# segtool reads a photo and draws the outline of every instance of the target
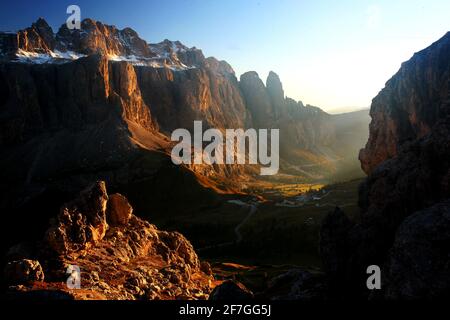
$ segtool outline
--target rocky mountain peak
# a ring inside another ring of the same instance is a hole
[[[97,21],[94,20],[90,18],[86,18],[81,21],[81,28],[85,30],[89,29],[90,28],[96,28],[97,26]],[[100,21],[99,23],[102,25],[102,24]],[[65,25],[64,23],[63,25]]]
[[[59,45],[61,51],[72,51],[88,55],[98,53],[113,57],[128,56],[132,55],[144,58],[149,58],[154,56],[148,47],[147,43],[142,39],[138,35],[133,29],[127,28],[120,30],[112,25],[107,25],[91,19],[84,19],[81,24],[81,30],[68,30],[67,26],[63,24],[56,35]]]
[[[55,44],[54,35],[53,31],[44,18],[40,18],[32,24],[32,26],[26,29],[22,30],[17,33],[17,39],[10,51],[15,50],[31,51],[41,53],[46,53],[50,52],[55,48]]]
[[[235,72],[230,64],[223,60],[220,61],[213,57],[208,57],[206,60],[206,64],[209,68],[218,72],[225,75],[231,75],[235,78]]]
[[[32,28],[34,28],[40,31],[46,32],[53,33],[53,31],[52,29],[44,18],[40,17],[35,21],[37,22],[32,23]]]
[[[128,27],[121,30],[113,25],[109,25],[87,18],[82,21],[80,30],[69,30],[64,23],[55,35],[45,19],[40,18],[29,28],[17,32],[17,38],[12,34],[0,32],[0,55],[5,59],[27,63],[66,63],[87,55],[99,54],[107,56],[109,60],[130,62],[135,65],[155,67],[166,67],[175,70],[183,70],[205,65],[205,58],[201,50],[187,47],[180,42],[167,40],[156,44],[149,44],[139,36],[136,31]]]
[[[243,73],[240,77],[240,81],[246,83],[261,83],[263,87],[264,85],[257,72],[255,71],[250,71]]]
[[[253,71],[249,71],[241,75],[240,80],[240,87],[242,91],[246,102],[249,109],[252,114],[254,120],[257,127],[267,128],[269,124],[273,123],[273,109],[269,95],[263,82],[260,78],[257,72]]]
[[[267,90],[271,98],[274,105],[278,106],[282,104],[285,98],[284,93],[283,87],[279,77],[275,72],[271,71],[270,71],[267,78],[266,83]]]

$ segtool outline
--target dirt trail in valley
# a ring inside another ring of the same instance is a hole
[[[257,211],[257,206],[252,204],[248,204],[247,206],[249,207],[249,211],[246,217],[242,220],[240,224],[235,227],[237,228],[234,229],[236,236],[236,243],[240,243],[241,242],[243,238],[241,233],[240,230],[248,221]]]
[[[197,249],[197,251],[201,251],[209,249],[223,247],[238,244],[243,240],[243,235],[242,237],[241,229],[250,219],[257,211],[257,205],[253,204],[249,204],[242,202],[242,204],[238,204],[244,207],[248,207],[248,212],[244,219],[234,228],[234,232],[236,237],[234,241],[231,241],[218,244],[205,247]]]

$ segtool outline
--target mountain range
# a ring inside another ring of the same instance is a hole
[[[286,97],[278,74],[270,72],[264,84],[256,72],[250,71],[238,77],[227,62],[204,56],[201,50],[168,40],[150,45],[129,27],[121,30],[90,19],[83,19],[80,30],[70,30],[63,24],[56,34],[43,19],[38,19],[32,26],[16,33],[0,33],[0,162],[2,177],[0,206],[4,213],[2,227],[15,231],[4,235],[1,243],[7,281],[13,281],[10,293],[14,297],[27,293],[41,297],[85,299],[204,299],[236,294],[248,298],[254,295],[240,285],[215,280],[210,264],[200,261],[190,242],[177,232],[162,231],[147,221],[157,216],[169,219],[177,213],[193,218],[198,213],[218,206],[219,200],[228,195],[255,196],[246,206],[251,218],[261,197],[252,193],[248,185],[262,180],[255,165],[174,165],[170,158],[171,132],[179,127],[193,131],[193,122],[201,119],[204,128],[280,129],[280,174],[276,179],[294,179],[303,183],[329,183],[366,175],[359,188],[357,218],[349,217],[343,208],[336,208],[321,222],[319,247],[324,269],[317,274],[297,268],[267,281],[269,287],[258,294],[265,298],[273,298],[278,286],[288,289],[285,298],[293,299],[402,299],[447,296],[449,291],[449,156],[450,33],[406,62],[373,101],[370,112],[371,122],[367,110],[331,116],[319,108]],[[89,289],[75,294],[62,287],[64,275],[60,272],[73,263],[80,264],[89,275],[85,283]],[[366,267],[375,263],[386,271],[382,290],[371,294],[365,289]]]
[[[175,128],[192,130],[194,120],[202,120],[204,128],[256,128],[280,128],[281,172],[298,177],[303,181],[327,181],[342,169],[361,175],[356,154],[367,138],[368,112],[330,115],[320,109],[286,97],[279,77],[272,71],[264,84],[256,72],[247,72],[238,79],[229,63],[211,57],[205,58],[201,50],[168,40],[150,45],[129,27],[122,30],[91,19],[83,19],[80,30],[69,30],[64,23],[56,34],[42,17],[29,28],[13,33],[0,33],[0,166],[10,168],[3,175],[1,206],[15,212],[28,212],[29,208],[47,206],[49,197],[60,199],[54,208],[73,197],[88,184],[97,179],[106,181],[110,189],[126,194],[133,202],[144,203],[141,198],[147,199],[163,213],[175,210],[191,210],[214,203],[217,194],[246,191],[244,181],[253,180],[258,172],[254,165],[192,165],[179,167],[172,164],[169,155],[173,144],[168,137]],[[142,212],[150,208],[138,206],[135,210]],[[147,190],[144,197],[141,190]]]

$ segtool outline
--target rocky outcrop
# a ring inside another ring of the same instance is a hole
[[[40,282],[44,281],[44,273],[40,264],[39,261],[35,261],[27,259],[23,259],[21,260],[8,262],[6,266],[4,271],[5,275],[4,276],[8,284],[13,285],[29,284],[35,282]]]
[[[22,260],[9,263],[6,270],[6,277],[15,285],[19,284],[19,279],[22,286],[11,286],[9,294],[19,297],[39,292],[43,298],[43,291],[51,293],[57,291],[63,296],[69,295],[75,299],[206,299],[211,291],[211,276],[204,273],[199,260],[191,244],[180,233],[160,231],[153,225],[129,213],[128,220],[118,225],[114,222],[116,216],[111,214],[111,209],[121,210],[126,198],[116,194],[108,196],[104,182],[100,181],[85,189],[76,199],[63,206],[59,215],[48,230],[44,241],[37,245],[36,255],[43,264],[43,269],[38,261]],[[70,290],[66,285],[66,270],[68,266],[77,266],[81,272],[80,290]],[[43,281],[43,271],[46,275],[45,283],[40,284],[35,281]]]
[[[46,238],[49,246],[59,254],[63,254],[74,251],[85,249],[99,242],[105,235],[108,225],[106,221],[106,206],[108,199],[104,182],[99,182],[82,191],[77,199],[63,206],[56,220],[52,222],[51,228],[47,231]]]
[[[401,69],[374,101],[371,110],[372,119],[369,141],[365,149],[361,151],[361,164],[369,175],[360,188],[359,203],[362,211],[357,224],[349,223],[342,212],[337,211],[327,217],[321,229],[321,247],[325,265],[332,282],[345,284],[345,295],[366,297],[370,294],[365,285],[367,267],[374,264],[379,265],[385,276],[382,291],[370,297],[413,299],[441,298],[448,294],[449,284],[444,275],[448,273],[449,247],[443,244],[449,236],[445,227],[448,208],[446,202],[450,197],[450,123],[448,99],[448,86],[450,79],[448,54],[444,54],[450,48],[449,34],[430,47],[416,54],[410,61],[403,64]],[[339,289],[335,294],[344,295],[343,291]]]

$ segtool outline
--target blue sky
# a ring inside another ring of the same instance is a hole
[[[396,0],[366,1],[362,0],[318,1],[284,0],[198,0],[154,1],[150,0],[106,1],[17,1],[2,2],[0,6],[0,30],[17,30],[28,26],[40,16],[44,17],[55,30],[67,19],[66,9],[69,4],[78,4],[81,8],[82,18],[90,17],[121,28],[130,26],[149,42],[158,42],[164,39],[179,40],[187,45],[201,48],[206,55],[226,60],[233,66],[238,76],[245,71],[256,70],[264,81],[270,69],[277,72],[281,78],[287,95],[303,102],[319,106],[330,112],[369,107],[372,98],[383,88],[384,84],[413,53],[426,47],[450,30],[450,0]]]

